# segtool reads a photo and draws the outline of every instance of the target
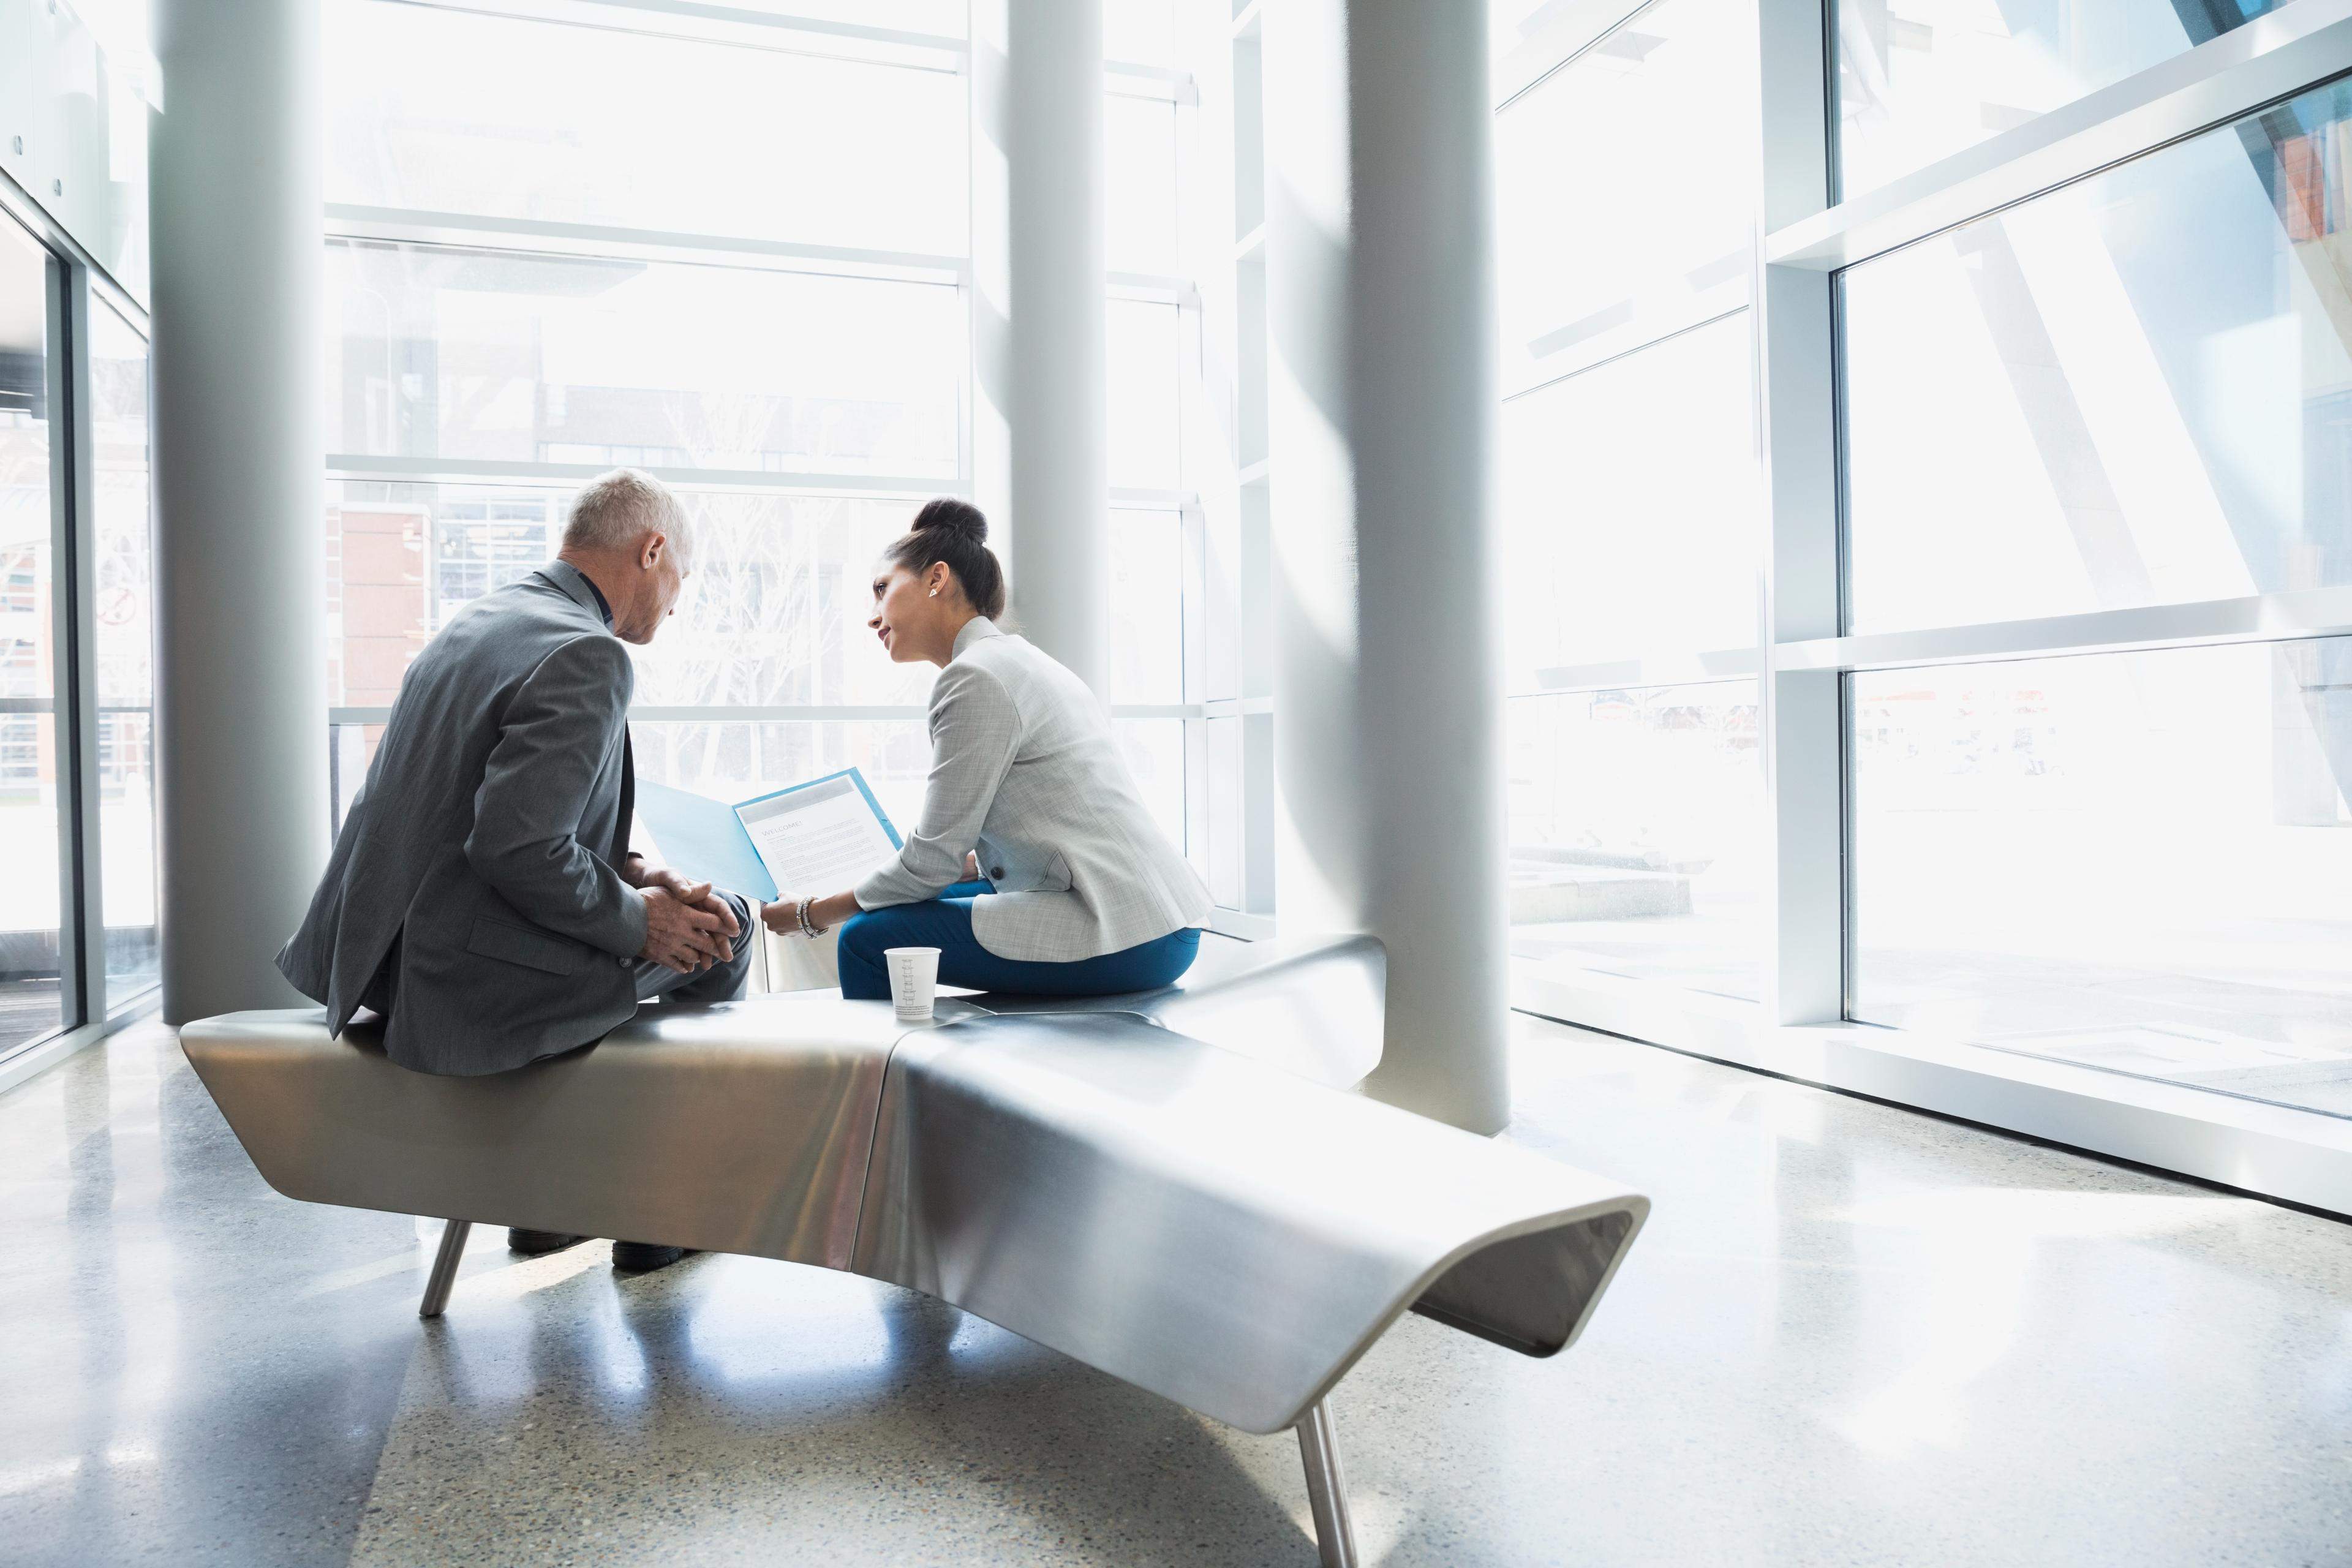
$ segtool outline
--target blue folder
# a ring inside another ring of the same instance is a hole
[[[649,781],[637,783],[635,809],[646,824],[665,863],[690,878],[771,903],[781,896],[740,818],[740,808],[845,778],[851,780],[877,816],[894,847],[903,841],[857,768],[854,767],[731,805]]]

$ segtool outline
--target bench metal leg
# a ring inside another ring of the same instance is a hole
[[[446,1221],[445,1230],[426,1285],[419,1310],[420,1318],[432,1319],[442,1315],[455,1282],[472,1222],[456,1219]]]
[[[1328,1398],[1315,1405],[1297,1426],[1322,1568],[1359,1568],[1360,1562],[1346,1491],[1345,1478]]]

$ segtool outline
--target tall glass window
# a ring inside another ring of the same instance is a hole
[[[95,300],[90,310],[90,422],[96,487],[93,514],[97,762],[107,1005],[116,1007],[156,984],[159,973],[156,889],[152,494],[149,457],[149,350],[145,340],[110,307]]]
[[[1844,195],[1860,194],[2115,83],[2275,10],[2284,0],[1834,0],[1840,183]]]
[[[2342,138],[2352,122],[2352,88],[2341,82],[1843,274],[1849,476],[1850,621],[1855,632],[1951,625],[2352,584],[2352,342],[2345,323]]]
[[[1180,145],[1181,108],[1166,81],[1177,51],[1175,9],[1164,0],[1122,0],[1105,5],[1105,48],[1114,85],[1105,97],[1107,256],[1115,286],[1107,318],[1108,477],[1115,507],[1107,511],[1114,611],[1108,694],[1121,752],[1142,797],[1171,841],[1200,857],[1207,836],[1188,820],[1188,727],[1197,740],[1202,723],[1166,713],[1142,717],[1133,708],[1166,709],[1199,700],[1198,683],[1187,681],[1187,617],[1202,607],[1186,591],[1191,535],[1184,512],[1169,502],[1190,489],[1183,437],[1183,386],[1198,368],[1185,363],[1185,307],[1173,297],[1182,268],[1185,185]],[[1118,491],[1154,491],[1149,508]]]
[[[630,728],[640,775],[727,802],[748,798],[854,765],[861,771],[887,816],[902,829],[919,819],[931,754],[927,728],[920,717],[886,721],[765,721],[716,713],[691,721],[633,720]]]
[[[1108,456],[1108,480],[1114,489],[1174,490],[1181,481],[1179,349],[1181,327],[1177,305],[1144,300],[1115,299],[1109,303],[1108,336],[1109,443]]]
[[[952,286],[760,268],[547,257],[449,247],[335,241],[329,246],[329,287],[338,322],[329,344],[328,426],[331,451],[366,456],[793,473],[874,474],[952,481],[959,474],[966,360],[962,302]]]
[[[1113,617],[1109,700],[1118,706],[1176,706],[1186,701],[1186,610],[1185,531],[1181,512],[1120,510],[1109,513]],[[1187,844],[1185,725],[1181,719],[1126,717],[1116,722],[1121,751],[1145,802],[1171,841],[1181,847]]]
[[[1759,1066],[2041,1132],[2061,1120],[2101,1152],[2145,1158],[2147,1107],[2187,1108],[2211,1136],[2171,1144],[2184,1172],[2305,1201],[2329,1191],[2342,1133],[2309,1117],[2352,1117],[2352,49],[2321,5],[2275,0],[1629,0],[1618,5],[1490,0],[1503,390],[1499,449],[1515,994],[1559,1017],[1710,1051],[1735,1027]]]
[[[698,554],[671,625],[649,646],[635,649],[637,700],[656,707],[920,704],[929,689],[926,671],[877,657],[865,630],[872,568],[883,547],[903,531],[910,510],[907,503],[823,495],[681,488],[677,492],[694,523]],[[332,488],[328,534],[341,563],[335,693],[341,705],[388,706],[415,650],[468,601],[538,569],[556,550],[574,487],[346,481]]]
[[[1743,312],[1511,399],[1503,405],[1500,489],[1507,572],[1503,586],[1507,675],[1514,693],[1552,689],[1575,679],[1575,668],[1647,653],[1753,647],[1759,633],[1761,513],[1749,370],[1750,324]]]
[[[1178,705],[1185,700],[1185,592],[1184,534],[1181,515],[1174,511],[1120,510],[1108,514],[1111,549],[1112,657],[1109,698],[1116,704]]]
[[[345,89],[330,95],[328,198],[335,203],[698,235],[804,242],[887,251],[955,254],[966,248],[966,109],[962,78],[929,56],[873,60],[663,36],[652,24],[626,30],[433,8],[338,3],[330,11],[326,69]],[[806,49],[819,35],[791,34]]]
[[[1756,168],[1756,60],[1749,0],[1662,0],[1644,8],[1507,103],[1496,121],[1501,357],[1506,390],[1518,389],[1745,305],[1748,299]]]
[[[49,328],[55,263],[22,229],[0,214],[0,837],[8,845],[8,874],[0,883],[0,1054],[79,1022],[75,986],[62,985],[60,924],[65,824],[60,808],[69,774],[61,746],[60,708],[68,687],[58,638],[57,477],[53,440],[53,366]]]
[[[2339,81],[1844,273],[1848,616],[1857,633],[1943,626],[2352,586],[2352,315],[2344,310],[2345,148],[2352,91]],[[2352,1116],[2352,983],[2336,957],[2352,928],[2337,860],[2352,854],[2352,742],[2341,695],[2352,688],[2352,638],[2327,638],[1856,673],[1850,680],[1852,1015],[2091,1065]]]
[[[339,805],[355,793],[408,662],[458,607],[534,570],[552,553],[582,475],[622,464],[664,472],[694,517],[699,550],[676,618],[636,658],[640,774],[730,800],[856,763],[896,816],[913,816],[928,760],[921,719],[929,670],[891,664],[864,631],[872,563],[926,494],[968,491],[969,301],[958,280],[969,247],[970,137],[964,6],[940,0],[765,2],[720,19],[656,7],[614,13],[623,21],[337,0],[329,30],[329,596]],[[796,19],[856,24],[891,36],[796,26]]]
[[[1512,952],[1529,973],[1559,980],[1603,974],[1752,1001],[1761,994],[1766,852],[1757,662],[1763,536],[1749,308],[1757,133],[1754,32],[1738,0],[1662,0],[1606,28],[1511,2],[1495,10],[1496,44],[1528,87],[1503,82],[1497,132],[1503,403],[1499,464],[1507,715],[1509,900]],[[1694,682],[1686,671],[1712,667],[1735,679]]]
[[[1176,272],[1180,203],[1177,161],[1177,104],[1168,100],[1112,93],[1105,99],[1106,166],[1116,174],[1106,182],[1107,258],[1111,271],[1168,275]]]
[[[1757,681],[1752,679],[1685,686],[1610,689],[1513,700],[1508,736],[1512,952],[1549,969],[1656,980],[1680,988],[1753,1002],[1759,994],[1766,865]]]
[[[1106,58],[1166,67],[1173,65],[1179,55],[1176,8],[1181,0],[1103,0],[1103,43]]]
[[[1854,953],[1851,1005],[1853,1017],[2352,1117],[2352,638],[1876,672],[1852,678]]]
[[[636,757],[642,776],[732,799],[855,763],[895,816],[912,818],[929,759],[922,718],[932,670],[891,663],[865,629],[872,563],[927,495],[972,493],[971,76],[961,0],[767,0],[729,7],[415,5],[333,0],[327,34],[327,578],[337,805],[354,795],[410,660],[458,607],[536,569],[556,547],[569,500],[586,474],[622,464],[660,472],[695,516],[699,552],[676,619],[636,658]],[[1113,171],[1108,211],[1110,463],[1104,515],[1120,582],[1136,584],[1111,694],[1119,734],[1145,796],[1180,841],[1185,828],[1188,515],[1182,439],[1181,91],[1173,6],[1107,7],[1106,155]]]

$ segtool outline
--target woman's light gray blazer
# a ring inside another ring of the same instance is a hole
[[[858,883],[854,895],[865,910],[919,901],[962,879],[965,852],[976,848],[982,872],[999,890],[973,904],[973,935],[992,954],[1020,961],[1070,962],[1120,951],[1209,921],[1213,901],[1202,881],[1150,816],[1120,757],[1105,710],[1081,680],[1033,645],[981,617],[966,624],[932,689],[928,717],[933,753],[922,816],[898,858]]]

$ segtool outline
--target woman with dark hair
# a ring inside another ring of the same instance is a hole
[[[938,947],[940,983],[992,991],[1056,995],[1106,995],[1167,985],[1190,967],[1213,902],[1199,877],[1152,822],[1119,755],[1106,711],[1080,679],[1024,639],[1001,630],[1004,581],[979,509],[952,498],[929,501],[877,565],[871,626],[894,661],[940,665],[928,711],[933,756],[921,818],[898,857],[849,890],[769,904],[762,916],[772,931],[814,936],[839,923],[838,970],[845,997],[880,999],[890,995],[883,952],[892,946]]]

